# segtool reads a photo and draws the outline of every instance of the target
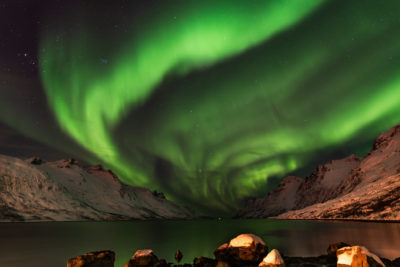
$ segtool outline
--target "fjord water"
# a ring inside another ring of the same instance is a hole
[[[182,250],[184,257],[182,262],[191,263],[194,257],[203,256],[213,257],[213,251],[221,244],[242,233],[253,233],[263,238],[270,249],[276,248],[288,256],[315,256],[325,253],[328,244],[335,242],[342,241],[352,244],[363,245],[380,256],[392,259],[400,256],[400,224],[396,223],[304,221],[276,220],[220,220],[170,221],[130,221],[108,222],[57,222],[35,223],[0,223],[0,267],[18,267],[22,266],[41,267],[53,267],[66,266],[66,261],[70,258],[91,251],[111,249],[116,252],[116,266],[122,266],[136,250],[151,248],[159,258],[164,258],[173,263],[173,255],[177,249]]]

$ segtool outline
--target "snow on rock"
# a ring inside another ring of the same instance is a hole
[[[246,247],[255,246],[258,244],[260,244],[264,246],[266,245],[264,241],[259,237],[253,234],[241,234],[230,241],[229,246],[232,247]]]
[[[337,267],[366,266],[372,266],[376,267],[381,266],[385,267],[385,266],[378,256],[370,252],[367,248],[360,246],[354,246],[350,247],[343,247],[337,251]]]
[[[360,158],[355,155],[352,155],[344,159],[338,160],[334,160],[327,164],[318,166],[314,172],[304,180],[298,177],[293,176],[289,176],[283,179],[275,190],[271,191],[266,197],[248,200],[244,209],[237,216],[242,217],[251,218],[275,216],[291,210],[300,209],[316,203],[324,202],[335,197],[340,193],[334,190],[351,172],[355,168],[360,164]]]
[[[278,250],[274,249],[273,248],[258,266],[261,267],[284,267],[286,266],[285,263]]]
[[[353,169],[359,166],[360,162],[360,158],[355,155],[352,155],[344,159],[338,160],[334,160],[326,164],[318,166],[316,170],[301,183],[296,194],[296,203],[294,209],[299,209],[317,203],[324,202],[337,196],[339,194],[335,190],[336,187],[340,185],[343,180],[350,174]]]
[[[49,162],[45,162],[36,158],[24,160],[8,156],[0,155],[0,221],[50,221],[103,220],[163,218],[168,219],[176,218],[185,219],[193,217],[192,211],[168,201],[164,198],[153,194],[149,189],[129,186],[121,183],[112,171],[104,170],[101,166],[81,167],[77,161],[72,159]]]

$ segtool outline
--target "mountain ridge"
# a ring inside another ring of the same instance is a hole
[[[277,189],[273,190],[265,197],[249,200],[244,208],[238,213],[237,217],[248,218],[306,219],[350,219],[373,220],[400,220],[400,124],[380,135],[376,139],[371,150],[365,157],[361,158],[354,155],[318,166],[311,175],[298,182],[297,190],[278,190],[283,185],[279,184]],[[292,199],[294,205],[283,205],[285,197]],[[281,206],[277,209],[276,202]],[[281,183],[285,182],[286,177]]]
[[[71,221],[92,220],[96,221],[109,220],[154,219],[191,219],[196,217],[192,211],[187,208],[168,201],[162,193],[152,192],[145,188],[129,186],[120,182],[117,176],[110,170],[106,170],[100,165],[83,167],[75,159],[70,159],[46,162],[38,158],[30,158],[25,160],[0,154],[0,221]]]

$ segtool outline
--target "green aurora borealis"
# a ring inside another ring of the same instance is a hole
[[[115,172],[124,182],[165,192],[169,198],[199,207],[227,212],[238,208],[238,201],[246,197],[266,194],[266,184],[270,177],[281,177],[307,166],[322,154],[350,144],[354,151],[366,151],[375,136],[400,122],[400,18],[400,1],[318,1],[288,0],[281,1],[162,1],[138,12],[132,3],[132,17],[120,16],[109,8],[107,18],[88,7],[77,7],[70,12],[80,15],[65,14],[42,32],[40,50],[41,77],[49,104],[61,128],[78,143]]]

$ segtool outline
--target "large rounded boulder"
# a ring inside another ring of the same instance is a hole
[[[233,239],[228,243],[222,245],[214,251],[214,255],[219,262],[225,262],[249,264],[258,265],[268,253],[268,248],[264,241],[259,237],[255,235],[251,234],[241,234]]]

